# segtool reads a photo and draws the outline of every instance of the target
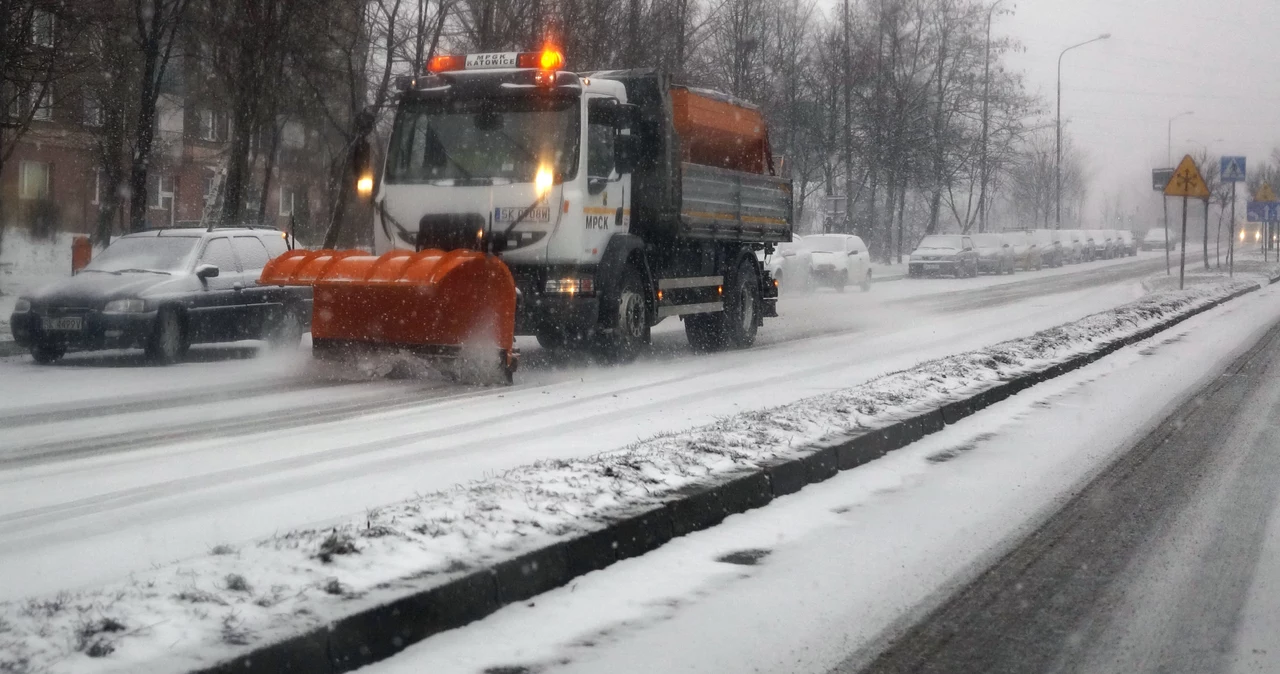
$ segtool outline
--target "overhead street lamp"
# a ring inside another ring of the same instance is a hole
[[[1102,40],[1109,39],[1112,34],[1104,33],[1095,38],[1070,46],[1062,50],[1058,58],[1057,75],[1057,107],[1055,176],[1056,188],[1055,192],[1056,210],[1056,228],[1061,230],[1061,132],[1062,128],[1061,121],[1061,75],[1062,59],[1068,51]]]

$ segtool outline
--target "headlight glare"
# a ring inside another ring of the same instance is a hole
[[[145,311],[145,304],[143,300],[139,299],[122,299],[112,301],[107,303],[104,308],[104,313],[140,313]]]

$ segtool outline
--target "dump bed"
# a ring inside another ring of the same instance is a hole
[[[774,175],[764,116],[754,106],[717,92],[673,85],[668,75],[650,70],[599,72],[590,76],[621,81],[626,88],[629,102],[639,107],[641,120],[631,131],[641,139],[633,180],[632,231],[642,237],[774,243],[792,240],[792,195],[790,182]]]

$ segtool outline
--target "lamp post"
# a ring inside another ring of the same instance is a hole
[[[1005,0],[996,0],[989,9],[986,24],[986,36],[984,66],[984,88],[982,106],[982,138],[979,201],[978,199],[979,232],[986,232],[986,192],[988,179],[989,105],[990,63],[991,29],[992,18],[995,10]]]
[[[1056,216],[1055,220],[1057,229],[1061,229],[1061,110],[1061,73],[1062,59],[1068,51],[1102,40],[1111,38],[1110,33],[1104,33],[1092,39],[1064,48],[1059,56],[1057,67],[1057,111],[1056,134],[1055,189]]]

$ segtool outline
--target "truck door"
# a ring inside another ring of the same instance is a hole
[[[603,96],[595,96],[588,99],[587,158],[588,192],[584,204],[584,252],[594,255],[603,252],[613,234],[629,231],[630,217],[630,175],[619,175],[616,169],[615,150],[619,133],[617,120],[620,113],[617,99]]]

